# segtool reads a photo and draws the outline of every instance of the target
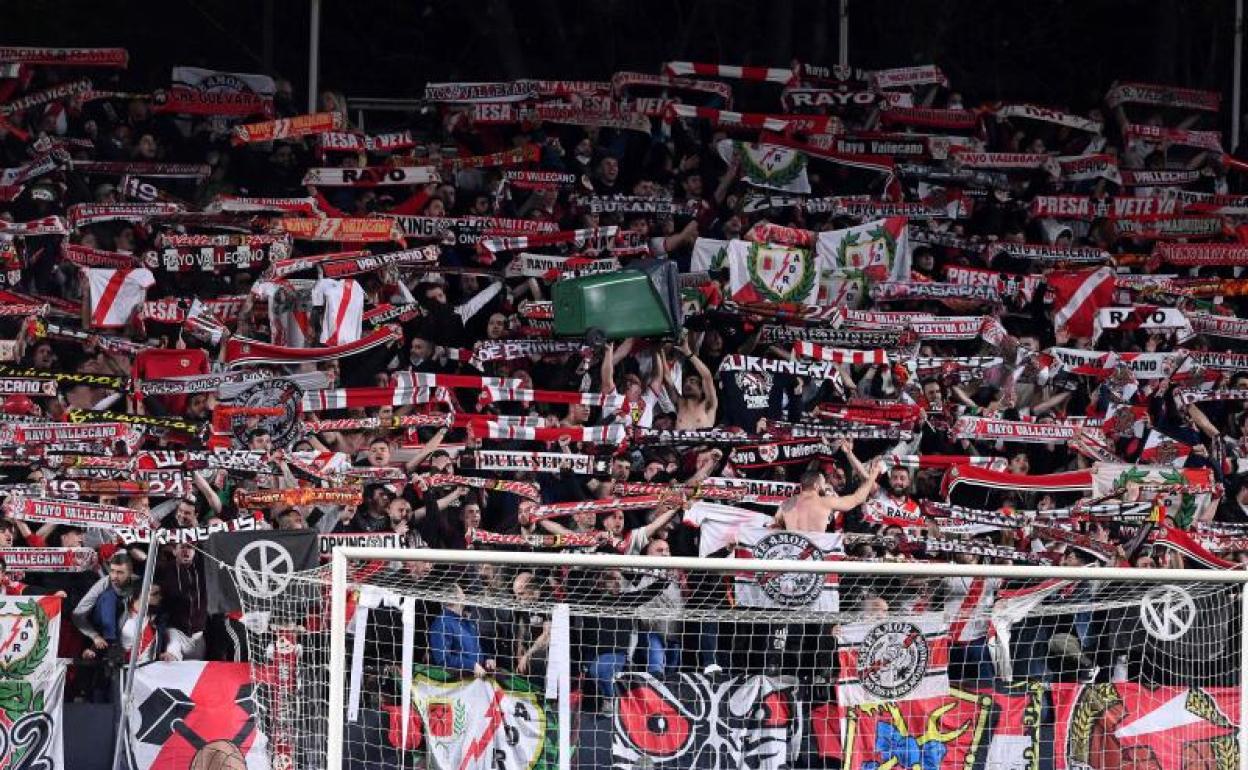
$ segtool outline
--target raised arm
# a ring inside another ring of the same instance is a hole
[[[194,470],[191,475],[193,485],[204,497],[214,515],[221,515],[223,507],[220,496],[215,489],[199,470]]]
[[[431,439],[423,445],[413,458],[408,461],[404,466],[404,470],[408,473],[414,472],[424,460],[437,450],[447,433],[448,429],[444,427],[439,429]]]
[[[853,444],[852,440],[844,440],[840,442],[840,448],[857,477],[861,479],[867,478],[868,470],[857,457],[853,450]]]
[[[862,483],[852,494],[845,496],[837,496],[828,499],[827,505],[830,511],[847,512],[857,507],[867,500],[871,492],[877,477],[879,476],[883,468],[883,462],[878,458],[873,460]]]
[[[670,400],[674,403],[678,403],[679,393],[672,378],[672,372],[662,351],[659,351],[656,355],[656,372],[657,378]]]
[[[674,517],[679,509],[678,507],[671,507],[658,515],[649,523],[642,528],[647,541]]]
[[[608,342],[604,344],[601,368],[601,391],[606,394],[611,394],[616,392],[614,377],[614,343]]]

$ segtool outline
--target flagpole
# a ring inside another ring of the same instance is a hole
[[[1248,672],[1248,618],[1248,586],[1240,586],[1240,608],[1241,616],[1239,630],[1240,655],[1239,664],[1240,669],[1239,686],[1239,716],[1238,739],[1240,750],[1239,770],[1248,770],[1248,751],[1243,750],[1248,743],[1248,687],[1245,687],[1245,672]],[[1242,0],[1237,0],[1237,7],[1242,4]],[[1239,26],[1237,23],[1237,40]]]
[[[839,7],[839,37],[838,60],[839,65],[843,68],[848,67],[849,59],[848,53],[849,33],[848,0],[840,0]],[[1242,2],[1242,0],[1237,0],[1237,2]]]
[[[1236,151],[1240,143],[1242,58],[1243,50],[1243,0],[1236,0],[1235,7],[1233,85],[1232,83],[1232,120],[1230,148],[1232,153]]]
[[[140,589],[139,612],[139,631],[130,651],[128,664],[120,673],[118,726],[114,750],[114,768],[118,767],[118,761],[124,762],[119,767],[130,768],[128,752],[123,752],[124,742],[128,739],[127,728],[128,716],[134,681],[134,672],[141,652],[142,630],[149,607],[149,596],[160,548],[157,537],[153,535],[148,550]]]
[[[313,113],[317,111],[317,101],[319,85],[319,37],[321,0],[310,0],[309,48],[308,71],[308,86],[307,113]]]

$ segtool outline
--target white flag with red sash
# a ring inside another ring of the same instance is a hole
[[[1094,323],[1099,309],[1112,303],[1115,289],[1115,274],[1110,266],[1087,270],[1055,271],[1049,274],[1046,281],[1053,295],[1054,327],[1058,330],[1065,329],[1072,337],[1091,337],[1094,333]]]
[[[127,269],[86,268],[85,272],[88,280],[92,328],[120,328],[126,325],[136,309],[146,298],[146,290],[155,283],[154,275],[147,268]]]
[[[191,768],[211,765],[252,770],[268,770],[267,738],[260,728],[257,697],[248,663],[183,661],[153,663],[136,669],[129,725],[129,752],[136,770],[158,770],[162,768]]]

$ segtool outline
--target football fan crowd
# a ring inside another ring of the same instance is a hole
[[[78,658],[69,697],[100,697],[110,668],[139,643],[143,660],[223,659],[243,655],[238,617],[215,610],[203,547],[212,531],[316,530],[326,554],[336,541],[416,548],[562,550],[651,555],[786,556],[737,535],[751,525],[836,539],[820,553],[853,559],[1234,569],[1248,557],[1248,491],[1239,474],[1248,455],[1248,323],[1239,312],[1248,289],[1248,196],[1238,195],[1246,168],[1224,149],[1218,93],[1120,81],[1096,104],[972,103],[934,66],[872,71],[669,63],[655,73],[618,72],[609,80],[431,84],[410,113],[370,115],[366,131],[341,94],[322,93],[319,112],[300,115],[287,80],[178,67],[167,89],[133,92],[120,49],[0,48],[1,459],[6,499],[0,530],[6,594],[62,594],[74,622],[62,624],[61,656]],[[450,606],[429,620],[426,663],[466,670],[542,671],[548,637],[540,617],[491,622]],[[679,650],[656,621],[630,661],[637,627],[596,617],[581,633],[581,671],[604,687],[626,666],[731,665],[732,650],[708,624]],[[678,266],[680,296],[632,319],[605,314],[562,336],[551,287],[591,285],[658,259]],[[565,591],[557,572],[488,570],[464,591],[498,590],[524,601]],[[956,623],[951,678],[992,678],[982,623]],[[992,602],[1000,582],[961,579],[921,598],[959,618]],[[1035,660],[1097,653],[1074,618]],[[870,614],[905,594],[848,581],[840,601]],[[139,619],[138,574],[157,557],[147,619]],[[593,589],[613,596],[634,586],[609,573]],[[677,604],[714,587],[682,585],[664,599]]]

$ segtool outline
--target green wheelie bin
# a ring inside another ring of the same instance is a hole
[[[591,344],[631,337],[678,337],[684,322],[677,265],[669,260],[641,260],[613,273],[585,276],[553,283],[554,335],[562,337],[582,336]]]

